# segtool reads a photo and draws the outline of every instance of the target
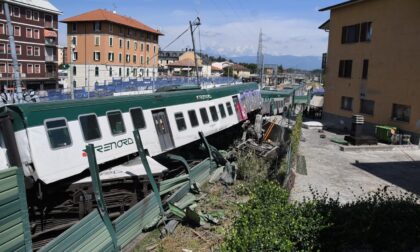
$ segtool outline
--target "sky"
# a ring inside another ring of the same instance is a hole
[[[59,20],[99,8],[110,10],[116,10],[118,14],[132,17],[155,29],[159,29],[164,35],[159,40],[160,47],[167,50],[181,50],[187,48],[192,48],[191,35],[187,33],[170,46],[166,46],[188,28],[189,22],[199,16],[202,24],[195,33],[197,51],[214,55],[220,55],[229,57],[257,55],[259,34],[261,28],[263,35],[263,53],[278,56],[283,55],[306,56],[319,56],[327,50],[328,33],[317,28],[329,18],[329,12],[318,12],[320,8],[343,2],[344,0],[211,0],[49,0],[64,13],[59,16]],[[66,24],[59,24],[60,44],[66,45]]]

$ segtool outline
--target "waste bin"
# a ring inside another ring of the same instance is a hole
[[[375,128],[375,136],[378,140],[378,141],[386,143],[392,143],[392,136],[396,134],[397,130],[397,127],[381,125],[377,125]]]

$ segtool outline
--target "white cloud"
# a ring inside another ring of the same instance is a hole
[[[201,45],[202,49],[208,52],[219,53],[228,56],[256,55],[258,46],[258,39],[260,28],[263,30],[264,49],[264,53],[274,55],[319,56],[326,51],[328,34],[323,31],[318,29],[319,24],[318,21],[314,21],[302,19],[290,19],[268,18],[253,19],[249,17],[249,21],[237,21],[218,24],[206,24],[206,20],[202,20],[201,33]],[[179,26],[167,26],[162,28],[165,35],[161,39],[160,46],[165,46],[187,28],[187,24],[183,27]],[[184,36],[168,49],[178,50],[187,47],[191,47],[191,39],[188,32]],[[196,35],[197,49],[199,46],[198,31]]]

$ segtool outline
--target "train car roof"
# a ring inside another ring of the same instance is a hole
[[[294,94],[292,93],[296,90],[292,89],[285,89],[281,90],[261,90],[261,97],[264,98],[276,98],[289,97]]]
[[[120,110],[123,112],[128,112],[130,108],[139,107],[144,109],[157,108],[163,108],[167,106],[182,104],[214,99],[239,93],[258,89],[257,83],[249,83],[208,89],[187,90],[137,95],[108,97],[85,100],[72,100],[49,102],[19,104],[9,105],[8,109],[17,114],[22,118],[23,122],[14,122],[15,128],[28,127],[42,125],[46,119],[53,118],[63,117],[69,120],[77,120],[80,114],[85,114],[94,113],[98,116],[104,116],[108,111],[115,110]]]

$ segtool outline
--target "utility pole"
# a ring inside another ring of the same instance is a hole
[[[190,26],[190,29],[192,41],[194,55],[195,67],[196,71],[197,85],[200,86],[199,74],[198,67],[197,55],[196,54],[195,43],[193,27],[194,26],[198,27],[197,26],[201,25],[199,16],[198,18],[197,16],[196,20],[192,21],[189,22]]]
[[[74,92],[73,75],[73,68],[75,67],[74,64],[74,54],[75,46],[72,40],[70,47],[70,57],[71,63],[68,71],[69,75],[69,84],[71,95],[71,99],[74,100]]]
[[[263,87],[264,67],[264,61],[263,48],[262,29],[260,29],[259,38],[259,42],[257,56],[257,67],[260,80],[261,87]]]
[[[14,71],[14,76],[16,83],[16,91],[17,95],[18,103],[22,103],[23,102],[22,89],[20,71],[17,58],[15,41],[14,38],[14,30],[11,21],[9,6],[7,2],[4,2],[4,9],[6,17],[7,22],[7,26],[9,34],[9,40],[13,65]]]

